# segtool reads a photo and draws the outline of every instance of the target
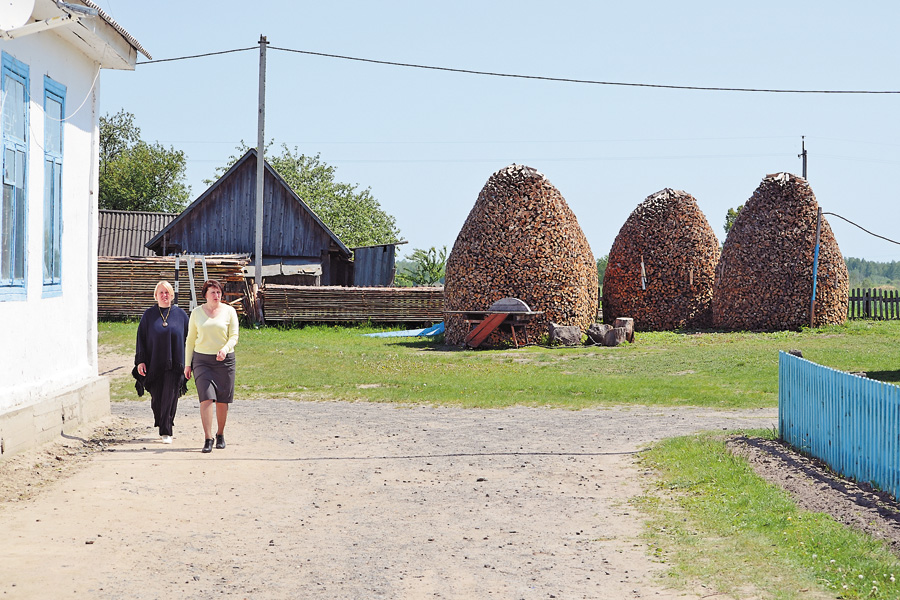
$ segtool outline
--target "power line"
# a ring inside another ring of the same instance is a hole
[[[700,91],[745,92],[760,93],[807,94],[835,94],[852,95],[875,94],[900,94],[898,90],[817,90],[758,88],[745,88],[677,85],[605,81],[516,74],[475,70],[381,60],[270,46],[270,50],[373,64],[476,75],[553,82],[611,86]],[[178,57],[140,62],[135,64],[143,65],[186,60],[253,50],[258,50],[258,46]]]
[[[887,241],[895,244],[900,245],[900,242],[895,241],[883,236],[873,233],[869,231],[857,224],[842,216],[835,213],[829,212],[823,212],[822,215],[831,215],[839,218],[857,227],[867,233],[873,236]]]
[[[163,59],[138,62],[135,64],[141,65],[161,63],[193,59],[206,57],[254,50],[258,50],[258,46],[253,46],[255,47],[242,48],[208,53]]]
[[[900,91],[842,90],[809,90],[787,89],[742,88],[691,86],[587,80],[503,73],[405,63],[339,55],[300,50],[276,47],[273,46],[269,49],[293,53],[369,63],[394,66],[498,77],[583,84],[684,90],[703,91],[721,91],[775,93],[819,94],[900,94]]]

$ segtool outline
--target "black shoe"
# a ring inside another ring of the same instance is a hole
[[[213,439],[206,439],[205,442],[204,446],[202,450],[203,453],[209,453],[212,451],[213,447]]]
[[[226,445],[224,437],[224,434],[216,434],[215,441],[215,447],[218,449],[223,449],[227,446]]]

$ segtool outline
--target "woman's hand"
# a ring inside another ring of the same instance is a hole
[[[220,349],[216,356],[216,360],[221,362],[225,360],[227,354],[225,350],[226,349]]]
[[[145,363],[141,363],[137,365],[137,371],[140,376],[146,376],[147,371],[146,369],[146,365]]]
[[[186,366],[184,370],[184,376],[186,380],[190,380],[191,378],[192,369],[191,366]]]

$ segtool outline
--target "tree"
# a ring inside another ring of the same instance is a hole
[[[444,281],[447,257],[447,247],[443,246],[439,251],[434,246],[426,250],[416,248],[406,259],[412,263],[411,268],[398,270],[395,279],[400,286],[427,286],[440,284]]]
[[[735,208],[729,208],[726,214],[726,218],[724,226],[725,232],[727,236],[733,226],[733,225],[744,205],[742,204]]]
[[[600,285],[602,286],[602,284],[606,268],[607,268],[609,256],[608,254],[603,256],[596,261],[597,265],[598,279]]]
[[[354,247],[392,243],[398,241],[400,234],[395,218],[384,211],[369,189],[358,190],[356,184],[346,184],[335,180],[336,168],[322,161],[319,154],[308,156],[300,153],[296,147],[292,150],[284,143],[280,155],[266,154],[266,160],[297,194],[348,247]],[[224,174],[249,148],[242,142],[238,149],[239,155],[230,157],[228,165],[217,169],[217,176]]]
[[[100,146],[99,205],[101,209],[159,212],[180,212],[190,198],[190,187],[185,184],[186,159],[184,153],[173,148],[167,149],[158,143],[150,144],[140,138],[140,129],[134,125],[134,114],[121,110],[113,116],[105,115],[100,117]]]

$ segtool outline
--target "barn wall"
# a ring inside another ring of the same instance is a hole
[[[218,184],[200,204],[184,216],[168,233],[168,244],[180,247],[183,252],[198,254],[255,254],[256,207],[255,202],[256,178],[256,161],[247,160]],[[270,257],[294,257],[319,258],[321,252],[332,244],[331,236],[316,221],[312,214],[304,208],[280,182],[267,170],[264,198],[264,234],[263,255]]]

